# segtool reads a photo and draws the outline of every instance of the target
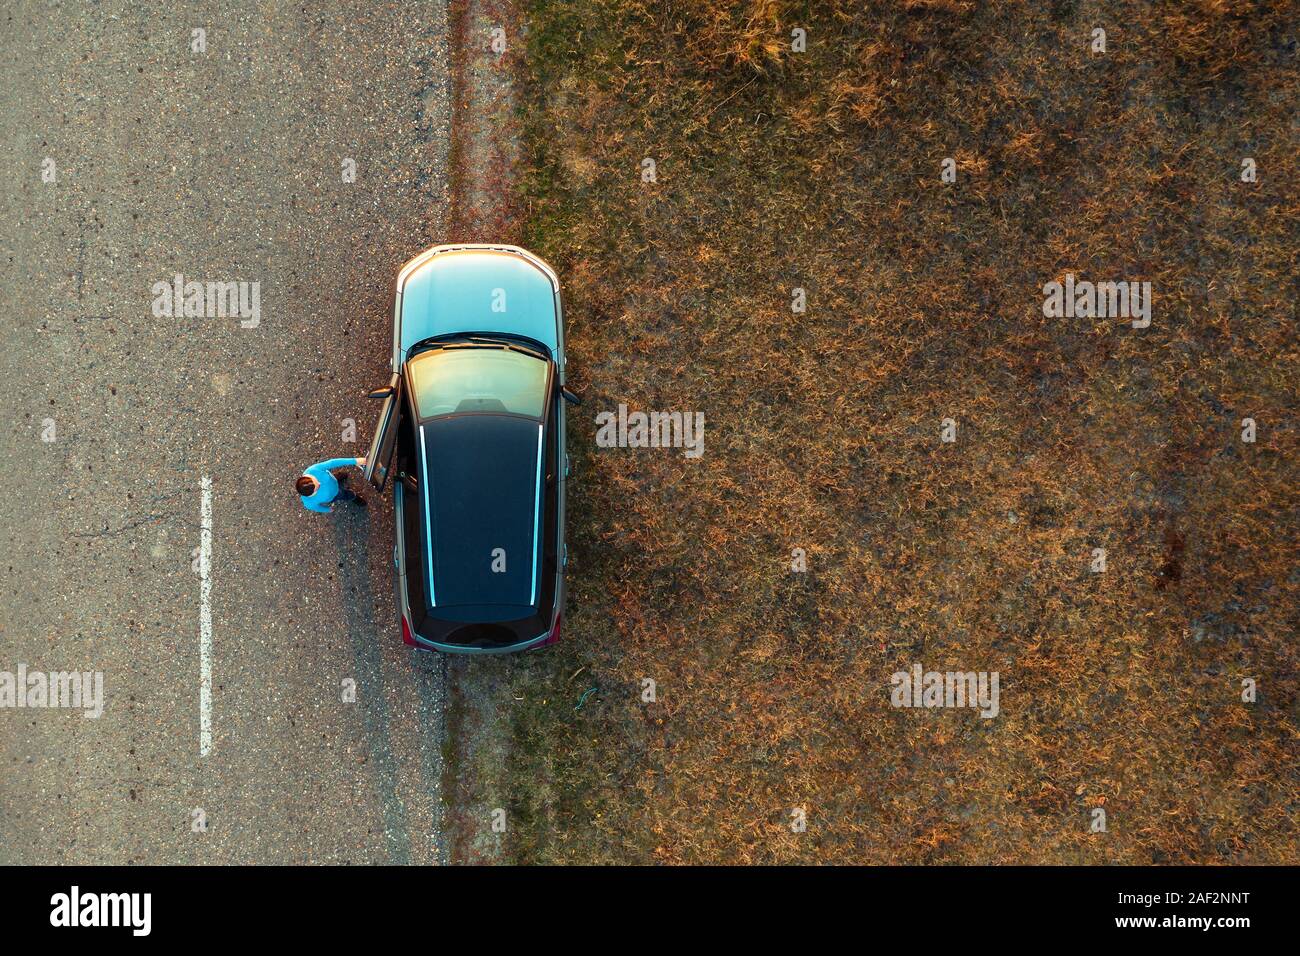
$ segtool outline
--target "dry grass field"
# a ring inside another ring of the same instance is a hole
[[[1125,2],[534,0],[521,64],[522,240],[553,263],[564,281],[572,383],[586,398],[571,431],[571,594],[563,644],[520,661],[514,674],[511,858],[525,862],[1300,863],[1297,508],[1297,251],[1300,247],[1300,18],[1294,5],[1232,0]],[[889,675],[918,663],[931,670],[998,671],[1001,713],[893,708]],[[1086,280],[1149,280],[1155,301],[1148,329],[1119,318],[1044,318],[1044,285],[1069,273]],[[617,407],[705,413],[705,451],[596,447],[594,415]],[[1094,808],[1106,810],[1106,833],[1089,832]],[[806,52],[791,51],[793,29],[806,29]],[[792,572],[793,549],[805,549],[808,571]],[[807,832],[791,830],[793,808],[806,811]],[[806,312],[791,311],[794,288],[806,289]],[[1255,160],[1257,182],[1242,182],[1243,158]],[[642,702],[642,679],[655,680],[657,701]],[[943,419],[956,422],[956,442],[940,441]],[[1242,702],[1244,678],[1257,681],[1257,700]],[[1106,549],[1106,571],[1090,570],[1095,548]],[[1093,52],[1093,28],[1106,30],[1106,52]],[[955,160],[956,182],[940,180],[945,157]],[[1244,418],[1256,421],[1256,441],[1242,441]]]

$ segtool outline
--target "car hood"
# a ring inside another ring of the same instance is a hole
[[[414,344],[431,337],[461,332],[495,332],[521,336],[540,342],[556,356],[559,340],[556,294],[549,276],[522,256],[495,250],[452,250],[435,255],[406,276],[400,289],[399,352],[404,357]]]

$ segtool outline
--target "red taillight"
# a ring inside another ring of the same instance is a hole
[[[553,627],[546,639],[536,646],[541,647],[548,646],[555,643],[560,639],[562,620],[562,614],[558,614]]]
[[[411,628],[405,615],[401,615],[402,636],[404,643],[410,646],[417,646]]]

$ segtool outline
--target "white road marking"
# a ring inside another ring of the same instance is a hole
[[[212,640],[211,595],[212,511],[212,482],[210,476],[201,476],[201,532],[199,562],[199,570],[201,582],[200,602],[200,755],[205,756],[210,752],[212,742],[211,719],[211,644]]]

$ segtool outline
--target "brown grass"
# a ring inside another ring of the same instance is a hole
[[[1297,862],[1296,464],[1297,18],[1267,3],[704,2],[536,1],[532,7],[525,126],[532,166],[519,201],[530,213],[526,240],[558,268],[565,284],[572,379],[587,401],[572,430],[571,597],[564,644],[527,660],[517,675],[515,853],[522,860],[605,862]],[[891,709],[888,675],[912,665],[1001,672],[1002,715]],[[705,412],[708,450],[697,462],[673,450],[596,449],[592,416],[622,401],[635,408]],[[1150,279],[1155,289],[1154,323],[1043,318],[1041,285],[1070,271],[1085,279]],[[1105,806],[1110,832],[1089,834],[1089,810]],[[1089,54],[1090,29],[1107,28],[1109,53]],[[1261,181],[1239,182],[1241,157],[1255,157]],[[808,289],[808,313],[790,313],[791,287]],[[788,51],[793,26],[808,29],[808,53]],[[1093,547],[1108,549],[1108,572],[1088,573]],[[943,417],[959,421],[957,444],[938,441]],[[1257,444],[1239,441],[1244,416],[1260,423]],[[1258,703],[1239,701],[1243,677],[1259,681]],[[790,573],[794,547],[808,550],[809,573]],[[807,808],[808,832],[790,832],[792,807]],[[658,682],[658,704],[640,702],[641,678]],[[644,156],[657,160],[658,184],[639,181]],[[942,185],[940,163],[955,157],[959,182]]]

